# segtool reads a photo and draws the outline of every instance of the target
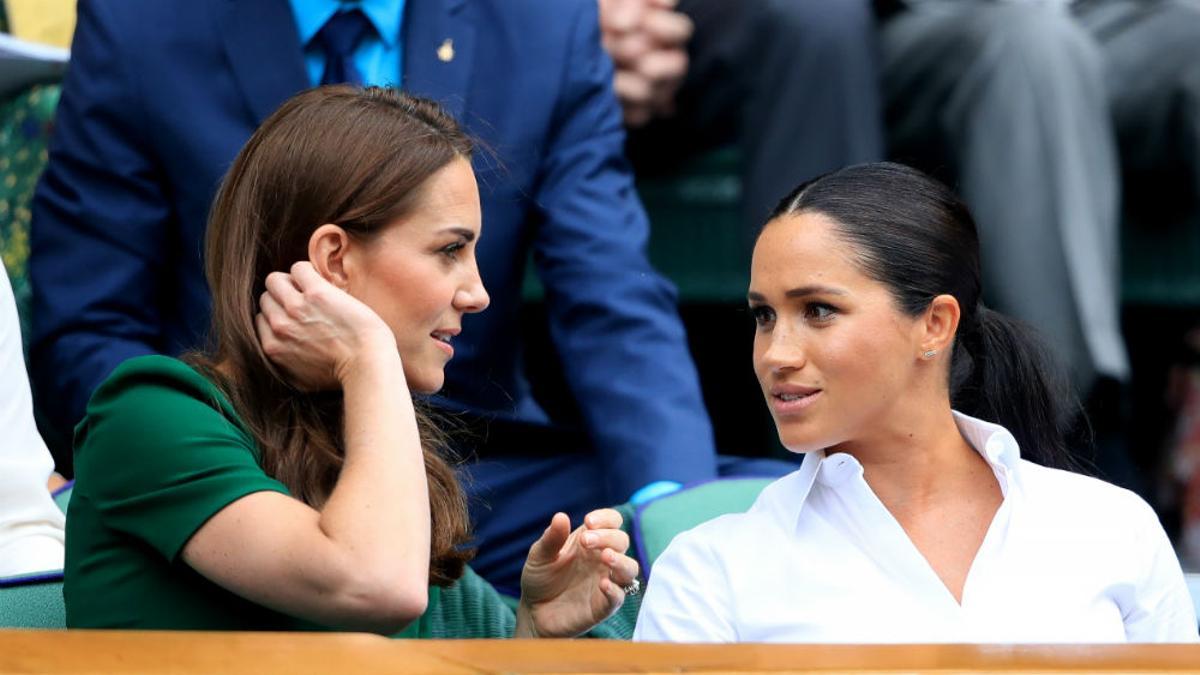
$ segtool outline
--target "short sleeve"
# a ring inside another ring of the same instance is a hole
[[[1195,610],[1179,561],[1167,536],[1153,510],[1141,500],[1137,499],[1141,524],[1138,528],[1141,540],[1137,550],[1143,553],[1143,562],[1130,606],[1126,607],[1123,618],[1128,642],[1198,642],[1200,637]]]
[[[701,528],[678,535],[654,563],[633,636],[634,641],[681,642],[737,642],[737,635],[732,622],[730,588],[726,572],[715,554],[707,544]]]
[[[173,562],[192,535],[212,516],[238,498],[258,491],[288,492],[284,485],[268,476],[258,465],[253,440],[238,423],[214,386],[181,361],[155,356],[128,360],[99,388],[88,405],[87,415],[76,431],[76,490],[94,503],[104,525],[142,541]]]

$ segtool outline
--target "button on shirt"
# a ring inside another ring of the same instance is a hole
[[[354,64],[364,79],[364,84],[384,86],[399,86],[402,81],[402,47],[400,39],[405,0],[290,0],[301,43],[306,46],[304,52],[306,71],[313,86],[320,83],[325,66],[325,54],[313,39],[329,19],[341,9],[360,8],[375,28],[375,32],[362,40],[354,53]]]
[[[1021,459],[1016,441],[1005,428],[955,413],[961,433],[992,467],[1004,497],[969,572],[959,604],[864,480],[863,466],[847,453],[808,453],[800,469],[768,486],[748,512],[723,516],[677,536],[654,565],[634,635],[638,640],[717,642],[1050,642],[1197,641],[1197,620],[1178,560],[1153,510],[1135,494],[1093,478],[1040,466]]]

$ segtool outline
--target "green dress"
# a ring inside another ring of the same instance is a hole
[[[255,442],[225,396],[207,379],[180,360],[149,355],[124,362],[96,391],[76,432],[76,482],[68,513],[64,593],[68,627],[216,630],[317,630],[321,627],[250,602],[207,580],[180,560],[183,545],[211,517],[231,502],[254,492],[271,491],[288,494],[287,488],[260,469]],[[430,637],[429,616],[436,611],[440,594],[433,587],[426,616],[405,630],[402,637]]]

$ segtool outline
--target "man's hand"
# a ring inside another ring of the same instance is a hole
[[[623,108],[625,123],[632,128],[644,125],[656,116],[672,114],[675,96],[687,72],[688,64],[686,45],[692,34],[693,26],[690,18],[674,10],[678,0],[598,0],[603,43],[615,64],[614,88]]]

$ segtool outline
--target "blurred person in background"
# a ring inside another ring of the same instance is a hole
[[[931,170],[954,185],[976,214],[982,244],[985,295],[995,307],[1036,326],[1068,363],[1076,389],[1086,399],[1097,437],[1097,463],[1114,480],[1147,493],[1146,478],[1135,474],[1126,454],[1128,357],[1120,326],[1119,230],[1122,216],[1148,208],[1155,214],[1166,204],[1186,205],[1200,228],[1196,199],[1200,189],[1200,5],[1189,0],[1008,0],[880,0],[884,96],[891,157]]]
[[[875,23],[868,0],[599,0],[603,41],[616,66],[614,85],[631,136],[627,148],[637,172],[652,174],[678,168],[681,162],[703,151],[734,143],[741,149],[743,202],[747,232],[753,231],[780,196],[800,181],[845,165],[879,159],[884,153]]]

